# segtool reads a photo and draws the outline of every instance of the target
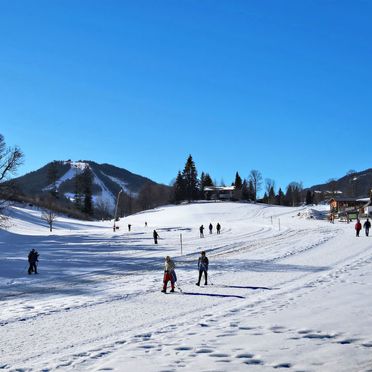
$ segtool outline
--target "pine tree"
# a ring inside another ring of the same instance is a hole
[[[204,199],[205,195],[204,192],[204,188],[209,186],[213,186],[213,182],[209,174],[207,173],[202,172],[201,174],[200,181],[200,198],[203,199]]]
[[[238,172],[236,172],[234,184],[236,190],[241,190],[242,188],[242,180]]]
[[[256,196],[254,187],[253,182],[252,180],[249,180],[248,185],[248,200],[255,201]]]
[[[196,167],[191,155],[189,155],[182,174],[185,184],[186,197],[189,202],[198,198],[199,191],[198,184],[197,172]]]
[[[274,188],[275,187],[271,186],[269,191],[268,198],[268,203],[272,204],[276,204],[276,201]]]
[[[242,184],[241,192],[241,196],[243,200],[249,200],[250,198],[248,186],[248,183],[246,179],[245,178]]]
[[[185,181],[184,180],[183,176],[180,171],[179,171],[175,182],[173,186],[173,193],[175,202],[178,203],[186,199]]]
[[[240,200],[242,197],[242,180],[238,172],[236,172],[234,184],[235,188],[234,193],[234,198],[238,200]]]
[[[307,190],[306,197],[306,205],[310,205],[313,204],[313,195],[311,191],[309,190]]]
[[[284,202],[285,196],[281,188],[279,188],[278,193],[276,196],[276,204],[280,205],[284,205]]]

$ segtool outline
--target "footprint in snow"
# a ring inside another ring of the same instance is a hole
[[[277,369],[282,368],[291,368],[292,366],[292,364],[290,363],[279,363],[281,364],[274,365],[273,368]]]

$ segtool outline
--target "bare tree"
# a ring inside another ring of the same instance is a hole
[[[56,212],[53,211],[48,209],[44,209],[46,210],[43,210],[41,215],[41,219],[48,223],[50,230],[51,233],[53,229],[53,222],[56,220],[57,216]]]
[[[7,147],[5,141],[4,136],[0,133],[0,226],[4,226],[6,219],[4,213],[10,199],[13,195],[15,188],[10,186],[9,183],[4,183],[9,179],[11,175],[16,173],[18,167],[22,164],[24,156],[22,152],[17,146],[13,147]]]
[[[251,170],[250,174],[249,175],[249,179],[252,183],[253,187],[254,201],[258,200],[257,199],[257,194],[260,190],[262,185],[262,174],[257,170]]]

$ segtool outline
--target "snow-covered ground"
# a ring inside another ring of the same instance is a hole
[[[198,203],[189,205],[163,207],[125,218],[118,222],[119,230],[113,233],[112,222],[83,222],[59,217],[51,234],[40,218],[40,211],[12,207],[9,230],[0,230],[0,369],[23,371],[72,370],[103,371],[247,371],[267,371],[279,369],[298,371],[372,371],[372,237],[355,237],[353,225],[339,222],[332,224],[321,218],[325,209],[291,208],[234,203]],[[161,294],[164,258],[167,254],[175,259],[179,286],[174,294]],[[209,286],[195,287],[197,276],[196,262],[201,250],[206,250],[210,261]],[[27,275],[27,254],[32,247],[40,252],[39,275]],[[208,233],[209,222],[215,226],[218,221],[222,226],[221,235]],[[158,245],[153,245],[152,230],[157,230],[161,238]],[[199,238],[199,227],[202,223],[206,229],[204,238]],[[181,256],[180,233],[183,243]],[[131,233],[126,227],[132,225]]]

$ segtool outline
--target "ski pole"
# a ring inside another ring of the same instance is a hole
[[[183,292],[178,283],[177,281],[176,283],[175,283],[180,292],[183,293]]]

